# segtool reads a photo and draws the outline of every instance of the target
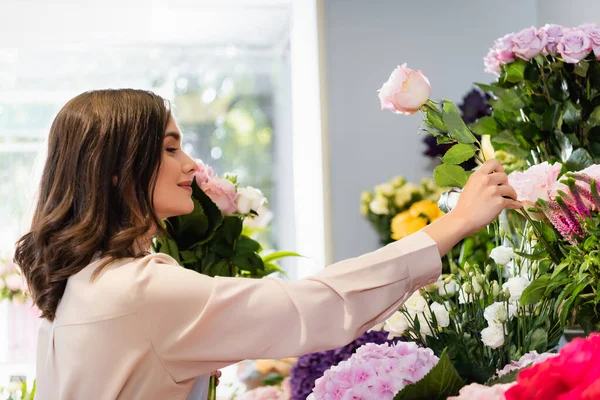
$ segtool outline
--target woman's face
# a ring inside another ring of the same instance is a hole
[[[192,193],[191,185],[194,174],[198,167],[196,162],[185,153],[181,147],[181,132],[172,118],[170,118],[163,142],[162,160],[157,179],[153,199],[156,213],[161,220],[174,216],[187,214],[193,211],[194,205],[191,197]]]

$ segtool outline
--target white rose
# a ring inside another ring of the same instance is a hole
[[[236,204],[239,213],[243,214],[247,214],[251,211],[257,211],[266,201],[266,199],[260,190],[249,186],[247,187],[238,189],[237,194]]]
[[[510,301],[519,301],[524,290],[529,286],[530,282],[526,277],[518,276],[517,277],[513,277],[503,284],[502,287],[505,291],[507,288],[510,292]]]
[[[438,288],[438,292],[440,296],[449,295],[454,295],[458,290],[458,284],[453,280],[446,284],[444,280],[441,280],[437,282]]]
[[[385,197],[378,195],[376,195],[374,199],[370,202],[369,207],[371,211],[375,214],[382,215],[388,214],[389,211],[388,206],[388,201]]]
[[[427,308],[427,301],[421,295],[419,291],[416,291],[408,298],[404,305],[411,315],[414,315],[418,313],[424,313]]]
[[[439,303],[435,302],[431,304],[431,310],[435,316],[437,321],[437,325],[440,327],[445,327],[449,326],[450,322],[450,318],[449,313],[445,306]]]
[[[384,184],[376,185],[375,190],[376,194],[380,194],[388,197],[393,195],[394,193],[394,187],[389,183],[382,183]]]
[[[273,212],[268,209],[264,204],[256,211],[258,215],[251,218],[244,218],[243,224],[246,228],[251,229],[261,229],[266,227],[271,221],[273,217]]]
[[[392,337],[401,336],[408,328],[408,322],[405,316],[402,312],[396,311],[391,317],[386,320],[383,329],[389,332],[391,338]]]
[[[484,313],[484,317],[490,326],[493,325],[498,325],[502,324],[512,317],[516,314],[517,308],[515,305],[510,304],[508,311],[507,311],[505,302],[496,302],[485,308]]]
[[[490,256],[497,264],[501,265],[505,265],[509,263],[513,259],[515,255],[513,248],[505,246],[498,246],[491,251]]]
[[[502,325],[492,325],[482,330],[481,335],[482,342],[487,346],[493,349],[500,347],[504,344],[505,339],[504,334],[504,329]]]

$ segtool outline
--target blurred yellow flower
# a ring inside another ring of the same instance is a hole
[[[428,222],[427,219],[420,216],[414,216],[410,210],[398,214],[392,219],[391,223],[392,239],[397,240],[401,239],[409,235],[418,231],[427,225]]]
[[[425,216],[431,223],[445,214],[439,209],[439,208],[436,202],[429,200],[423,200],[413,204],[410,208],[409,211],[413,217]]]

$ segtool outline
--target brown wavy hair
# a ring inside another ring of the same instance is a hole
[[[164,134],[171,115],[169,103],[152,92],[128,89],[90,91],[73,98],[59,111],[50,129],[47,156],[40,184],[38,198],[30,230],[17,242],[14,260],[25,276],[33,301],[41,311],[41,317],[53,321],[69,277],[79,272],[97,258],[105,259],[100,269],[115,259],[141,256],[145,253],[139,250],[139,240],[162,228],[153,206],[153,194],[161,161]]]

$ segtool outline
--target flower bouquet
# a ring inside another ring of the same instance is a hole
[[[387,182],[376,186],[373,191],[363,192],[361,198],[361,214],[368,220],[378,233],[381,243],[385,245],[417,231],[443,215],[443,214],[436,204],[444,189],[439,189],[431,179],[423,179],[418,185],[407,181],[400,175]]]
[[[165,223],[165,234],[154,237],[152,250],[170,255],[182,266],[206,275],[251,278],[260,278],[275,272],[286,273],[274,262],[282,258],[299,255],[293,252],[274,252],[262,255],[263,248],[259,242],[244,233],[244,222],[260,216],[257,211],[264,209],[265,199],[260,190],[250,187],[239,187],[236,176],[218,177],[210,166],[198,160],[198,169],[192,183],[192,198],[195,209],[189,214],[168,218]],[[209,400],[216,399],[216,380],[211,376],[209,388]],[[246,232],[251,229],[246,223]]]

